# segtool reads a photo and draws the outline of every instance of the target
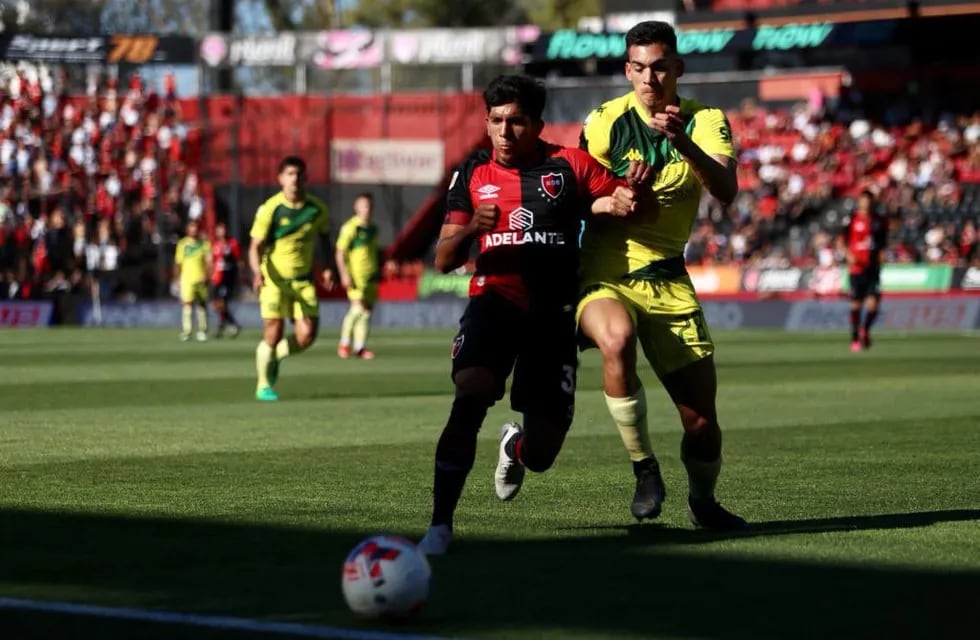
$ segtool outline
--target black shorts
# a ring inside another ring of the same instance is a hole
[[[212,285],[212,299],[220,299],[228,301],[235,295],[235,285],[236,278],[232,277],[223,277],[217,282]]]
[[[570,425],[574,412],[574,397],[578,362],[574,303],[548,312],[527,311],[492,292],[471,298],[460,321],[460,329],[452,344],[452,366],[453,378],[458,371],[475,367],[486,367],[493,371],[498,384],[496,400],[503,399],[507,378],[513,370],[514,375],[511,387],[511,408],[518,412],[556,418]]]
[[[874,269],[869,269],[857,274],[850,274],[851,300],[861,300],[870,297],[880,297],[880,270],[876,268]]]

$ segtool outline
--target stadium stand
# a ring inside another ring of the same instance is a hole
[[[6,77],[0,102],[0,299],[36,299],[61,290],[86,291],[92,273],[101,274],[101,293],[108,298],[154,297],[161,294],[159,251],[188,218],[201,216],[209,205],[207,187],[198,178],[190,128],[183,122],[172,78],[165,81],[162,93],[147,88],[136,74],[122,91],[112,80],[90,85],[87,96],[69,97],[58,92],[58,78],[29,76],[22,73]],[[890,218],[891,237],[887,261],[977,265],[980,260],[976,230],[980,222],[980,113],[916,118],[897,100],[892,109],[866,114],[859,96],[830,101],[815,93],[809,101],[780,109],[748,100],[728,113],[739,151],[740,196],[727,210],[706,197],[686,253],[690,264],[731,264],[768,267],[828,265],[843,259],[835,238],[847,219],[856,194],[866,187],[876,191]],[[576,145],[579,124],[550,125],[545,136],[559,143]],[[425,265],[410,258],[399,271],[400,278],[418,277]],[[428,205],[437,209],[441,202],[437,196]],[[124,269],[130,277],[113,277]]]
[[[159,275],[153,270],[162,236],[176,231],[187,218],[201,217],[207,202],[194,170],[186,165],[187,128],[182,122],[173,76],[165,76],[162,93],[146,87],[138,74],[133,74],[122,89],[114,78],[90,82],[86,96],[70,96],[61,91],[58,77],[21,70],[3,77],[0,101],[0,296],[4,299],[35,299],[57,290],[85,290],[91,273],[99,273],[107,296],[152,297],[157,293]],[[124,267],[135,274],[133,278],[116,278],[112,275]]]

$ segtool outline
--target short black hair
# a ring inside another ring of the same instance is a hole
[[[677,38],[675,28],[667,22],[650,20],[638,23],[631,28],[626,34],[625,39],[627,54],[630,47],[635,46],[644,46],[652,44],[661,44],[669,48],[672,53],[677,53]]]
[[[870,199],[873,203],[876,198],[875,193],[869,189],[865,188],[860,192],[859,197],[866,197]]]
[[[280,175],[287,167],[295,167],[301,175],[306,173],[306,163],[301,157],[293,155],[285,157],[280,161],[278,171]]]
[[[537,121],[541,121],[546,101],[546,89],[540,81],[529,76],[523,75],[500,75],[490,82],[484,92],[484,99],[488,114],[492,107],[513,103],[517,103],[525,114]]]
[[[355,196],[354,200],[355,202],[359,199],[365,199],[369,201],[372,205],[374,201],[374,195],[370,192],[361,192]]]

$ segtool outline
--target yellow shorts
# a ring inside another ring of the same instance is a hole
[[[379,299],[379,286],[377,282],[369,282],[363,285],[355,283],[355,287],[347,290],[348,300],[361,302],[363,305],[373,307]]]
[[[311,280],[282,280],[274,282],[267,278],[259,293],[260,316],[264,319],[305,318],[319,318],[319,307],[315,285]]]
[[[198,303],[203,305],[208,303],[208,288],[206,283],[201,281],[195,282],[185,282],[181,281],[180,286],[180,299],[183,304],[189,304]]]
[[[619,300],[633,319],[639,344],[655,373],[660,377],[713,354],[714,346],[690,277],[685,275],[672,280],[657,280],[587,281],[583,283],[582,293],[577,310],[577,321],[587,304],[596,299],[607,298]],[[592,342],[583,337],[583,348],[595,347]]]

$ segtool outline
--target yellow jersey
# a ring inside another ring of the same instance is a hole
[[[345,253],[347,267],[353,281],[361,285],[376,280],[380,277],[379,242],[379,234],[378,227],[372,222],[364,225],[357,216],[353,216],[342,226],[339,232],[336,247]]]
[[[179,240],[176,246],[174,259],[176,264],[180,266],[180,278],[182,283],[193,284],[207,281],[207,266],[211,251],[211,246],[209,242],[200,238],[185,236]]]
[[[286,200],[281,192],[267,200],[258,208],[249,236],[264,241],[264,250],[262,258],[262,269],[265,274],[284,279],[305,279],[311,277],[316,236],[327,233],[330,229],[328,207],[321,201],[307,192],[299,205],[290,205]]]
[[[652,262],[682,255],[697,215],[702,189],[701,181],[688,163],[662,134],[646,125],[651,116],[631,92],[603,104],[589,114],[582,129],[581,146],[619,177],[624,176],[631,160],[646,160],[658,174],[652,186],[653,195],[639,211],[627,217],[593,216],[588,218],[582,239],[583,268],[593,274],[608,271],[610,276],[621,276],[645,267]],[[722,110],[706,106],[694,100],[681,99],[679,104],[688,136],[707,154],[735,157],[730,126]],[[610,254],[621,256],[619,260],[610,260]],[[625,249],[626,264],[621,260]]]

